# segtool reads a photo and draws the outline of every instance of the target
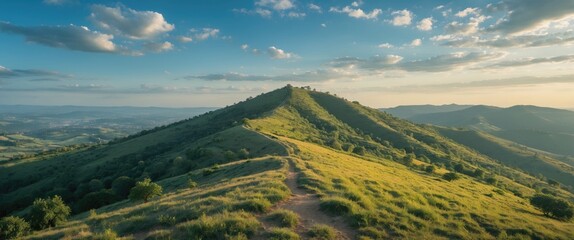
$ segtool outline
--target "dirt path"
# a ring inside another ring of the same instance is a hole
[[[320,199],[314,194],[310,194],[303,189],[298,187],[297,180],[298,174],[292,162],[289,162],[289,171],[286,180],[286,185],[288,186],[292,193],[291,197],[287,201],[280,203],[275,207],[278,209],[285,209],[290,210],[296,213],[300,216],[300,223],[296,230],[297,233],[304,239],[309,228],[316,224],[325,224],[334,228],[338,231],[337,235],[337,239],[351,239],[356,235],[354,230],[347,225],[341,217],[332,217],[320,211]]]

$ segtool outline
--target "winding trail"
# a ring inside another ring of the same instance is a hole
[[[320,210],[320,199],[316,194],[312,194],[299,187],[297,183],[298,173],[295,168],[293,162],[289,161],[289,169],[285,183],[288,186],[292,193],[291,197],[287,200],[276,205],[275,209],[285,209],[290,210],[298,214],[300,218],[300,222],[295,230],[304,240],[307,235],[307,231],[315,224],[323,224],[328,225],[337,230],[337,239],[345,239],[343,240],[352,239],[357,233],[345,223],[343,218],[330,216],[321,211]]]

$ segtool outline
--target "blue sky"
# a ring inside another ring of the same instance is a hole
[[[574,67],[574,0],[546,0],[543,4],[538,0],[412,1],[305,1],[301,0],[183,1],[134,0],[130,1],[39,0],[35,1],[5,1],[0,9],[0,104],[180,106],[224,106],[288,84],[307,85],[325,91],[329,91],[372,107],[385,107],[409,104],[484,104],[502,106],[521,104],[574,108]]]

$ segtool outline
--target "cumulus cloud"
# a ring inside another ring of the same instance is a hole
[[[351,17],[359,19],[377,19],[377,18],[382,12],[382,10],[377,8],[372,10],[371,12],[366,12],[359,8],[354,8],[350,6],[346,6],[342,8],[332,7],[331,7],[329,11],[332,12],[340,13],[344,13]]]
[[[215,28],[204,28],[200,30],[193,29],[190,31],[195,32],[195,39],[202,41],[202,40],[206,40],[210,38],[215,38],[219,34],[220,30]]]
[[[477,12],[479,12],[478,8],[467,8],[455,14],[456,17],[460,17],[461,18],[466,17],[470,15],[476,15],[480,14]]]
[[[47,46],[78,51],[91,52],[116,53],[129,54],[132,53],[118,46],[112,42],[113,37],[112,35],[100,33],[96,31],[92,31],[86,27],[82,26],[69,25],[65,26],[49,26],[29,27],[19,26],[4,22],[0,22],[0,31],[24,36],[28,42],[31,42]]]
[[[388,43],[381,43],[383,44],[379,44],[378,47],[381,48],[389,49],[394,47],[392,44]]]
[[[417,25],[417,29],[421,30],[422,31],[428,31],[432,30],[433,24],[433,18],[431,17],[427,18],[425,18],[420,21],[419,22]]]
[[[43,0],[43,3],[49,5],[62,5],[70,2],[73,0]]]
[[[310,10],[312,10],[319,13],[322,13],[322,8],[319,6],[315,4],[310,3],[308,6]]]
[[[281,49],[274,47],[276,46],[272,46],[268,48],[268,54],[274,59],[289,59],[294,57],[295,55],[292,53],[287,52]]]
[[[241,47],[242,50],[246,50],[250,47],[249,46],[248,44],[245,44],[241,45]]]
[[[415,39],[408,45],[411,47],[417,47],[422,45],[422,40],[420,39]]]
[[[255,5],[263,7],[268,7],[278,11],[288,10],[293,8],[296,6],[295,5],[292,0],[260,0],[256,2],[255,1]]]
[[[450,34],[467,35],[473,34],[478,32],[480,29],[480,24],[484,22],[487,18],[485,16],[479,15],[475,17],[471,17],[468,23],[463,23],[456,21],[454,21],[450,23],[445,26],[445,31]]]
[[[546,0],[542,2],[538,0],[502,0],[500,3],[488,5],[488,9],[492,11],[502,11],[507,13],[505,17],[491,28],[489,30],[501,32],[507,34],[516,34],[533,31],[546,26],[552,22],[559,21],[570,17],[574,17],[574,1],[570,0]]]
[[[239,9],[233,9],[234,12],[243,14],[254,15],[258,15],[265,18],[268,18],[272,16],[272,12],[270,10],[259,8],[253,9],[255,10],[250,10],[243,8]]]
[[[91,8],[92,12],[89,18],[95,25],[104,30],[133,39],[147,39],[152,38],[160,34],[172,31],[176,27],[166,21],[161,13],[150,11],[138,11],[121,6],[115,7],[109,7],[101,5],[93,5]]]
[[[351,57],[344,57],[333,60],[330,64],[332,67],[339,68],[345,68],[360,69],[372,71],[399,70],[410,72],[444,72],[470,66],[487,61],[496,59],[505,55],[502,53],[495,53],[473,52],[470,53],[462,52],[448,54],[435,56],[427,59],[410,61],[403,61],[402,57],[394,55],[381,56],[377,56],[367,59],[363,59]]]
[[[144,44],[144,48],[148,51],[157,53],[162,52],[169,51],[173,49],[174,48],[173,44],[167,41],[163,42],[151,42]]]
[[[403,9],[405,10],[396,11],[392,12],[393,17],[394,16],[391,22],[394,26],[406,26],[411,24],[413,16],[412,12],[408,11],[410,10]]]

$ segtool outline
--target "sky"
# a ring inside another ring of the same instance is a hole
[[[532,105],[574,109],[574,0],[527,0],[419,1],[267,0],[193,0],[132,0],[124,1],[31,0],[27,1],[3,1],[0,10],[0,104],[59,105],[193,107],[205,106],[221,107],[291,84],[295,86],[308,86],[374,107],[421,104],[482,104],[499,106]]]

